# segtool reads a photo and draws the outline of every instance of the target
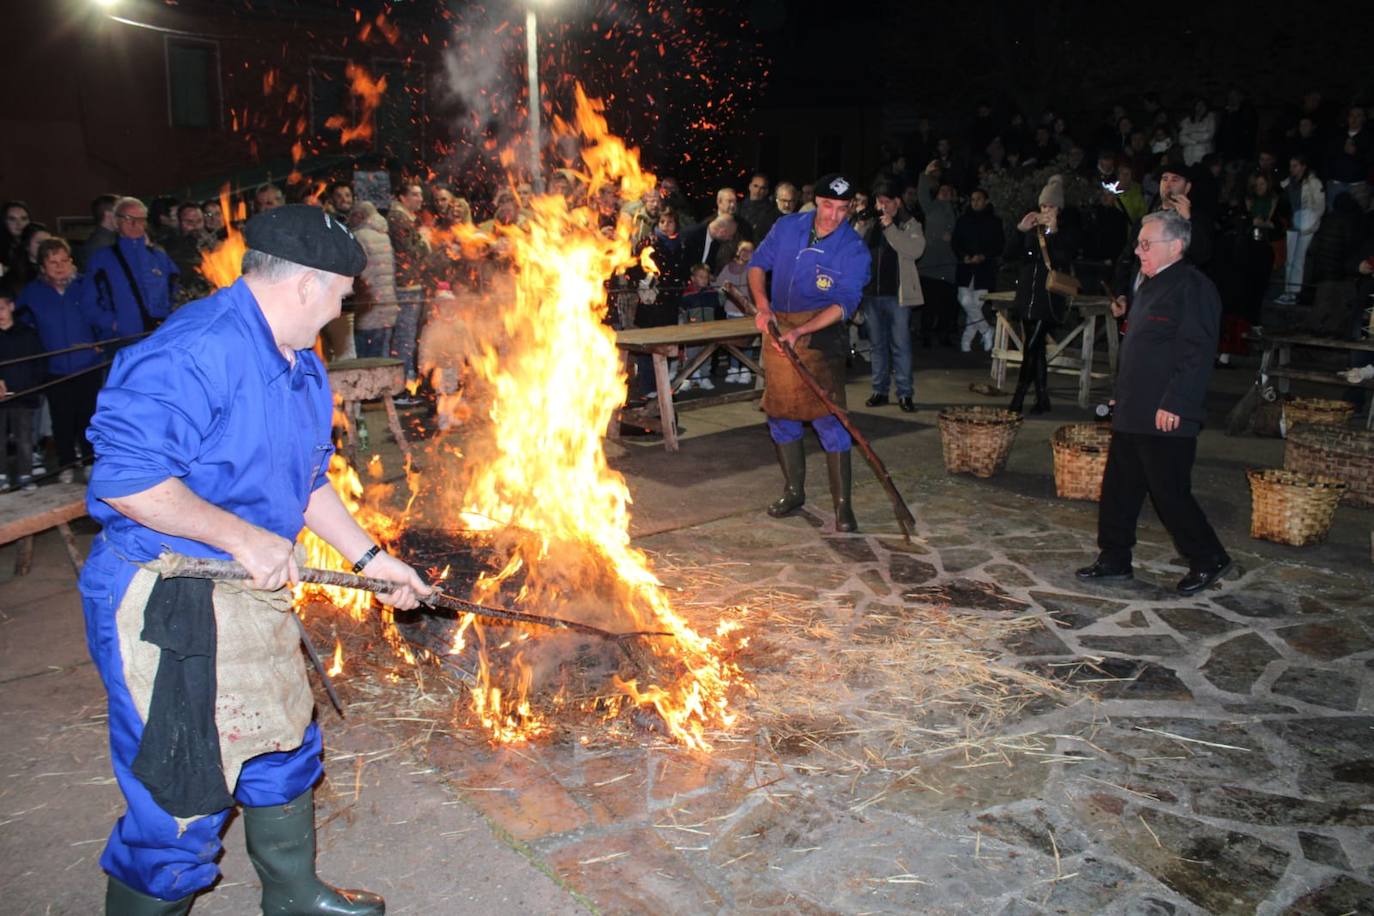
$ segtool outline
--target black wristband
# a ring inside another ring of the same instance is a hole
[[[353,564],[352,571],[355,575],[361,572],[382,549],[379,545],[375,544],[366,552]]]

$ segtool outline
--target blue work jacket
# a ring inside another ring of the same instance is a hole
[[[37,330],[45,351],[59,350],[108,338],[111,330],[110,316],[98,309],[86,295],[86,280],[78,274],[63,292],[41,279],[34,280],[24,287],[17,302],[21,318]],[[47,358],[46,370],[51,377],[64,376],[90,368],[107,358],[93,347]]]
[[[131,239],[120,237],[114,245],[99,249],[92,254],[86,272],[89,284],[86,290],[87,298],[110,316],[115,337],[127,337],[147,330],[138,302],[129,283],[129,278],[119,261],[117,253],[122,253],[139,288],[148,316],[153,319],[164,319],[171,313],[174,284],[180,270],[166,252],[143,238]]]
[[[845,319],[852,317],[861,301],[863,289],[868,281],[872,260],[868,248],[848,223],[843,223],[826,237],[810,243],[815,211],[786,215],[777,220],[752,257],[749,266],[772,272],[770,291],[771,309],[780,312],[797,312],[822,309],[836,303],[843,308]]]
[[[174,476],[204,500],[291,541],[304,526],[304,514],[313,491],[327,483],[326,471],[333,448],[331,437],[332,401],[326,369],[312,350],[296,351],[293,365],[279,352],[266,319],[242,278],[229,287],[179,309],[155,334],[118,353],[87,434],[97,456],[87,496],[90,515],[104,527],[92,553],[109,547],[127,561],[144,562],[168,548],[191,556],[227,558],[209,545],[151,530],[114,510],[103,500],[136,494]]]

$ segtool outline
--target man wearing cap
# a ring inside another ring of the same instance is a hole
[[[1192,183],[1187,167],[1174,163],[1166,163],[1161,169],[1159,180],[1159,192],[1150,208],[1151,212],[1170,211],[1177,213],[1190,224],[1191,242],[1187,247],[1185,259],[1194,266],[1204,269],[1211,259],[1213,246],[1212,218],[1210,214],[1195,207],[1189,195],[1192,190]],[[1117,318],[1124,316],[1135,291],[1141,283],[1140,260],[1137,255],[1136,242],[1140,227],[1139,223],[1128,236],[1126,247],[1117,261],[1114,286],[1116,297],[1112,307]]]
[[[385,904],[373,894],[333,889],[314,876],[313,786],[321,774],[321,740],[285,585],[299,576],[291,548],[305,524],[368,575],[398,583],[383,601],[407,609],[430,590],[407,565],[377,548],[349,514],[325,476],[330,456],[332,401],[326,372],[311,347],[366,263],[364,251],[344,226],[320,208],[292,204],[262,212],[246,224],[243,276],[232,285],[177,311],[153,336],[118,353],[88,434],[97,457],[88,492],[89,514],[103,525],[80,577],[89,647],[107,689],[113,772],[127,803],[100,860],[109,876],[105,912],[134,916],[187,913],[194,895],[216,881],[221,830],[234,805],[242,805],[249,854],[262,880],[264,913],[381,914]],[[235,559],[251,574],[251,584],[159,577],[149,566],[168,550],[195,557]]]
[[[759,330],[767,336],[769,320],[775,320],[783,341],[793,345],[801,362],[810,370],[837,405],[845,405],[844,361],[848,344],[843,322],[854,315],[869,277],[871,261],[868,249],[846,219],[855,188],[852,181],[838,173],[820,177],[815,186],[815,210],[780,217],[752,257],[748,277]],[[777,345],[764,347],[765,392],[763,406],[785,480],[783,495],[766,510],[774,518],[790,514],[805,504],[803,422],[812,422],[825,452],[837,531],[850,532],[858,530],[851,503],[851,437],[838,420],[809,389]],[[764,279],[771,270],[771,286]]]

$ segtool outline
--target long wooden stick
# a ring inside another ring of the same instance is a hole
[[[770,318],[768,325],[768,332],[773,341],[781,350],[805,383],[848,432],[874,472],[892,504],[896,519],[906,541],[910,542],[915,519],[895,485],[889,472],[868,441],[856,427],[845,410],[837,405],[806,366],[800,360],[791,344],[783,342],[776,322]],[[727,281],[723,286],[726,296],[748,315],[758,313],[751,299]]]
[[[485,618],[573,631],[613,641],[642,637],[657,637],[674,635],[663,631],[636,631],[616,633],[578,622],[552,616],[532,614],[465,601],[437,590],[433,595],[421,600],[424,604],[473,614]],[[241,565],[233,561],[190,557],[167,551],[149,566],[165,578],[182,577],[234,580],[248,580],[252,578]],[[396,582],[341,572],[307,567],[300,569],[300,582],[354,589],[380,594],[391,592],[398,586]]]

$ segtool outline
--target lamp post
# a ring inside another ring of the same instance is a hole
[[[530,157],[529,164],[533,189],[537,193],[544,193],[544,182],[542,172],[540,131],[541,109],[537,54],[537,25],[535,9],[532,0],[526,11],[526,28],[527,72],[529,87],[529,117]]]

